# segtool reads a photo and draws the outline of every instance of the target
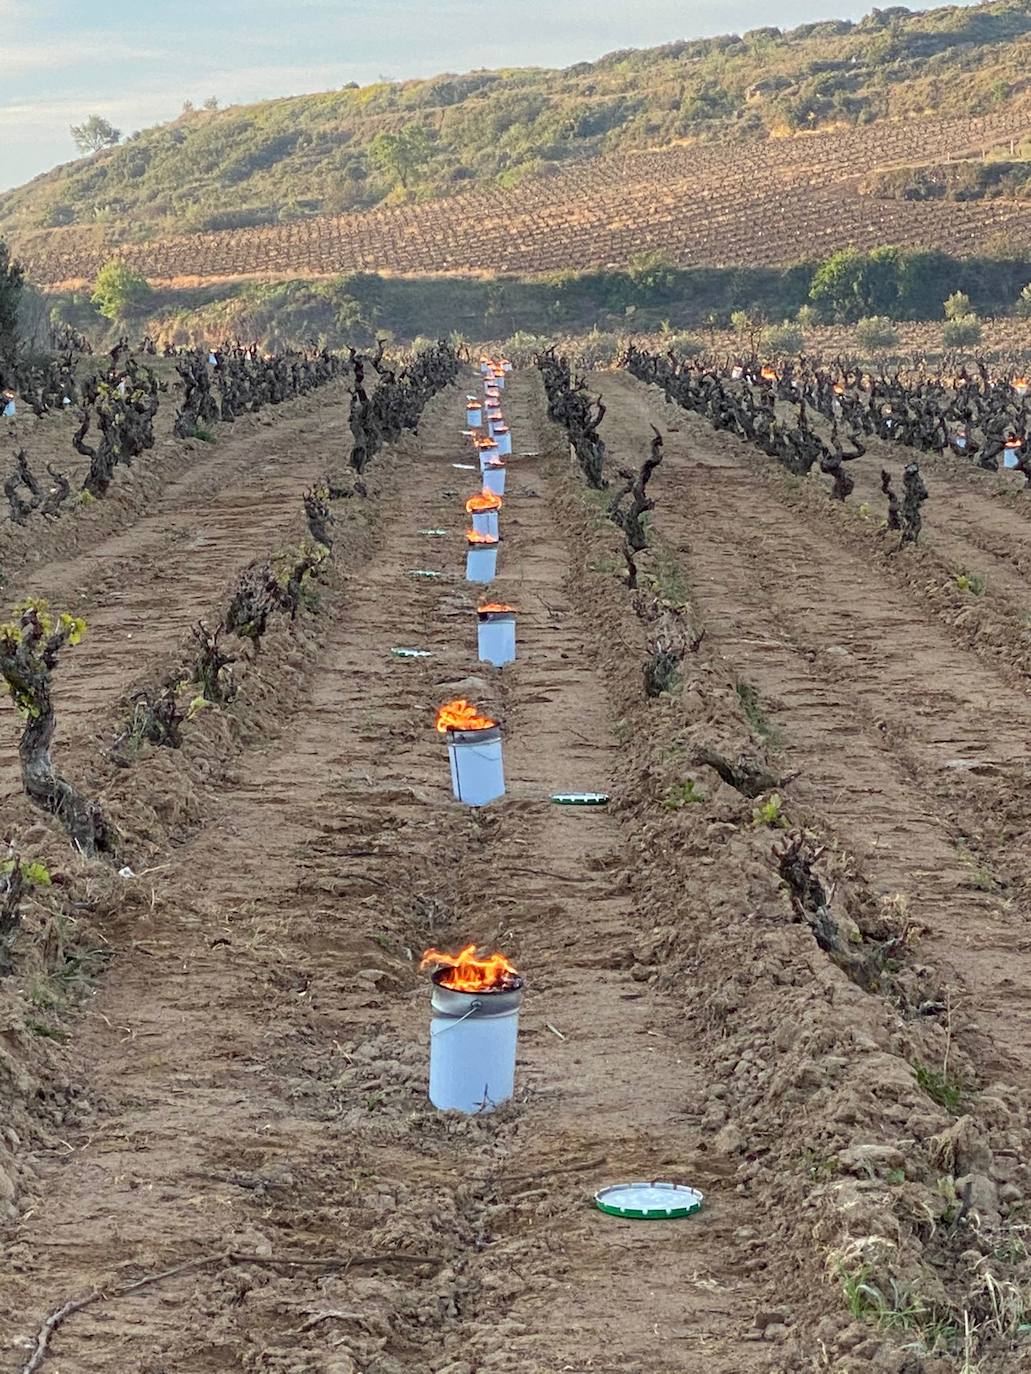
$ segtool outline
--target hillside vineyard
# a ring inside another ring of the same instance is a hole
[[[901,122],[737,145],[679,145],[668,149],[596,159],[549,176],[532,178],[511,189],[483,189],[439,201],[301,221],[285,225],[172,238],[118,249],[118,254],[153,284],[296,273],[314,276],[360,271],[418,274],[495,272],[520,274],[624,266],[634,254],[662,248],[685,265],[735,266],[763,262],[779,266],[822,255],[848,243],[865,250],[885,242],[970,256],[997,240],[1031,243],[1031,205],[1014,201],[930,204],[862,196],[859,183],[876,167],[979,153],[1027,131],[1027,103],[994,116]],[[14,237],[15,246],[30,275],[44,286],[65,287],[92,281],[112,251],[81,230],[69,229]]]

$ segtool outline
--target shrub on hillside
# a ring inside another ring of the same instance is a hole
[[[900,341],[900,335],[893,322],[887,316],[867,316],[858,321],[855,332],[857,342],[862,349],[869,352],[886,350],[896,347]]]
[[[982,326],[976,315],[970,313],[952,317],[945,322],[942,337],[945,348],[957,348],[970,347],[980,343],[982,336]]]
[[[621,339],[617,334],[594,329],[579,341],[575,350],[577,358],[586,366],[591,367],[607,366],[614,363],[621,350]]]
[[[534,334],[527,331],[518,331],[506,340],[502,347],[502,351],[516,366],[523,367],[531,362],[534,354],[539,353],[548,347],[551,341],[546,336]]]
[[[697,336],[684,332],[671,332],[662,334],[661,345],[663,350],[671,349],[680,359],[695,357],[704,351],[705,345]]]
[[[801,352],[804,346],[804,333],[800,324],[786,320],[780,325],[770,327],[766,335],[766,346],[772,352],[782,354],[796,354]]]
[[[113,258],[99,271],[91,299],[103,316],[112,321],[126,319],[145,308],[151,295],[151,290],[147,281],[122,260]]]

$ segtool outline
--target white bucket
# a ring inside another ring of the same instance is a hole
[[[1007,449],[1003,449],[1003,463],[1005,469],[1014,469],[1018,467],[1019,457],[1018,451]]]
[[[499,667],[516,660],[516,617],[514,612],[480,612],[478,628],[478,652],[479,660]]]
[[[502,362],[502,372],[506,375],[512,372],[513,365],[510,360],[504,359]]]
[[[512,452],[512,438],[510,430],[505,425],[498,427],[491,426],[492,434],[496,442],[499,456],[503,457],[510,456]]]
[[[441,987],[435,982],[431,999],[429,1099],[439,1111],[455,1110],[470,1115],[488,1111],[513,1097],[519,1014],[523,986],[494,992],[467,993]]]
[[[501,392],[505,389],[506,381],[504,370],[495,370],[494,383]]]
[[[498,495],[505,495],[506,468],[500,464],[482,469],[481,477],[484,488]]]
[[[485,378],[491,371],[491,365],[488,359],[481,359],[480,364],[480,372]]]
[[[483,413],[481,405],[468,405],[466,412],[466,421],[468,429],[478,429],[482,427],[483,419]]]
[[[499,538],[499,512],[495,509],[481,511],[476,511],[471,514],[473,530],[478,533],[488,535],[495,539]]]
[[[470,582],[489,583],[495,578],[498,544],[485,545],[469,544],[467,548],[466,580]]]
[[[481,472],[485,471],[490,464],[497,462],[500,455],[496,443],[489,446],[482,446],[478,448],[480,462]]]
[[[465,731],[448,730],[446,734],[449,756],[453,793],[456,799],[470,806],[481,806],[505,794],[501,732],[497,725],[485,730]]]

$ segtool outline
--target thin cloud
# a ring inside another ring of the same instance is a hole
[[[87,62],[117,63],[160,60],[163,54],[154,48],[145,48],[113,40],[85,40],[76,38],[35,42],[16,40],[3,48],[2,65],[5,76],[38,71],[53,71],[78,67]],[[0,0],[0,18],[3,18],[3,0]]]

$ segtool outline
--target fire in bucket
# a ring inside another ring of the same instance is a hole
[[[485,603],[478,608],[478,654],[480,660],[500,667],[515,660],[516,656],[516,607],[501,603]]]
[[[466,531],[467,545],[466,580],[470,582],[488,583],[493,580],[496,572],[499,539],[497,535],[493,536],[470,529]]]
[[[501,496],[485,488],[466,502],[466,510],[472,520],[472,527],[475,532],[497,538],[499,537],[499,513],[503,504]]]
[[[487,1111],[510,1099],[513,1093],[519,1013],[525,980],[507,957],[497,952],[479,958],[476,944],[469,944],[454,955],[431,948],[422,956],[421,969],[433,968],[431,1003],[429,1098],[439,1110],[455,1110],[469,1115]]]
[[[479,712],[476,707],[464,699],[456,699],[439,708],[436,715],[436,730],[447,740],[453,792],[456,799],[470,806],[481,806],[504,795],[505,791],[501,732],[495,721]]]

